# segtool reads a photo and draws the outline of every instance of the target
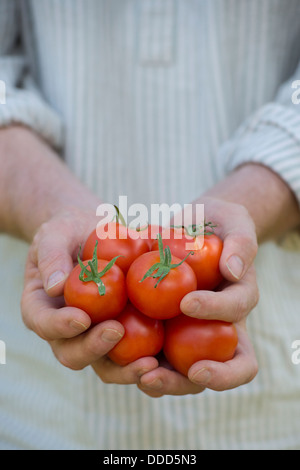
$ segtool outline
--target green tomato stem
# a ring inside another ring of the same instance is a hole
[[[81,271],[79,275],[79,279],[84,282],[88,282],[92,281],[97,285],[100,296],[105,295],[106,290],[102,278],[111,268],[115,263],[117,259],[120,255],[113,258],[105,267],[102,271],[98,272],[98,266],[97,249],[98,241],[96,241],[92,260],[89,260],[86,267],[80,258],[80,254],[77,255],[78,262],[81,267]]]
[[[147,278],[151,277],[154,279],[158,279],[154,287],[156,288],[159,284],[169,273],[171,269],[174,269],[182,264],[186,259],[190,255],[195,253],[191,251],[187,254],[183,260],[178,263],[174,264],[171,263],[172,259],[172,255],[169,246],[163,249],[163,244],[161,234],[158,234],[158,244],[159,248],[160,262],[156,263],[150,268],[148,270],[140,281],[141,283]]]

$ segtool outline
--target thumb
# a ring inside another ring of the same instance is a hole
[[[236,282],[243,278],[244,275],[253,263],[257,252],[257,242],[255,230],[250,224],[249,226],[244,228],[238,227],[233,229],[231,228],[227,233],[225,232],[223,236],[223,249],[219,264],[220,270],[224,278],[232,282]]]
[[[39,270],[42,280],[44,288],[48,295],[52,297],[55,296],[62,295],[65,281],[74,266],[73,259],[74,246],[72,246],[71,239],[63,233],[52,231],[44,235],[40,236],[36,248],[36,264]]]

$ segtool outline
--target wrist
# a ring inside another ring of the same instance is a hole
[[[285,233],[299,226],[300,222],[300,216],[299,205],[293,193],[285,182],[279,176],[270,169],[260,164],[250,163],[239,167],[225,178],[205,193],[203,197],[211,197],[221,199],[225,201],[240,204],[246,208],[254,223],[259,243],[269,240],[276,239]]]
[[[30,242],[40,226],[59,212],[67,212],[78,209],[95,213],[100,200],[75,177],[56,152],[31,130],[20,126],[12,126],[12,127],[0,130],[0,160],[2,171],[0,177],[0,226],[1,230]]]

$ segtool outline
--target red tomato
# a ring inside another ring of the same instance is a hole
[[[194,253],[185,260],[193,269],[197,278],[197,290],[213,290],[219,285],[223,278],[219,268],[219,261],[222,253],[223,243],[221,239],[216,235],[212,233],[208,235],[198,235],[192,236],[186,233],[185,229],[170,228],[163,231],[162,236],[164,246],[169,246],[173,255],[181,259],[182,259],[191,251]],[[158,250],[158,241],[153,241],[152,250]],[[203,241],[203,245],[201,246],[202,241]]]
[[[153,318],[162,319],[171,318],[181,313],[180,306],[180,302],[185,295],[190,292],[196,290],[197,282],[195,274],[191,267],[185,262],[177,258],[170,255],[169,262],[169,267],[161,258],[159,251],[151,251],[140,256],[133,262],[128,271],[126,279],[127,291],[130,300],[137,309],[146,315]],[[149,269],[153,271],[149,277],[144,278]],[[164,268],[167,268],[163,273]]]
[[[90,259],[92,256],[96,241],[99,241],[97,251],[98,258],[103,259],[110,260],[116,256],[120,255],[116,262],[117,265],[122,269],[125,274],[128,270],[130,265],[137,257],[146,252],[149,251],[149,243],[147,239],[142,239],[136,230],[127,227],[119,223],[111,222],[99,227],[90,234],[85,244],[82,255],[82,260]],[[108,234],[108,238],[103,238],[106,233]],[[100,238],[97,235],[97,230],[99,230]]]
[[[165,329],[164,354],[169,363],[179,372],[187,376],[189,368],[195,363],[202,360],[211,360],[220,362],[224,362],[233,358],[238,342],[237,330],[233,324],[216,320],[207,320],[192,318],[183,314],[165,322]]]
[[[115,319],[125,327],[125,333],[123,337],[119,342],[108,354],[109,358],[116,363],[122,366],[124,366],[140,358],[148,356],[154,356],[160,352],[163,346],[164,336],[164,329],[163,322],[160,320],[149,318],[138,311],[135,307],[128,303],[122,313]]]
[[[82,266],[79,264],[74,268],[65,282],[64,291],[64,296],[66,305],[79,308],[85,311],[90,317],[93,324],[117,317],[126,305],[127,299],[125,276],[123,272],[116,264],[112,265],[108,271],[102,276],[100,281],[87,280],[91,275],[91,269],[88,262],[93,260],[87,260],[82,263],[85,267],[89,266],[83,276],[83,281],[79,277],[82,272]],[[96,264],[97,272],[100,273],[107,268],[110,262],[106,260],[96,259]]]

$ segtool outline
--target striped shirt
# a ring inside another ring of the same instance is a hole
[[[20,122],[32,128],[60,151],[70,168],[105,201],[117,203],[120,195],[128,196],[128,203],[189,203],[242,162],[255,161],[267,165],[280,174],[300,200],[300,107],[297,103],[297,82],[300,78],[300,0],[60,0],[0,0],[0,80],[6,85],[6,103],[0,106],[0,126]],[[66,369],[55,359],[47,343],[28,331],[22,322],[19,307],[27,245],[3,235],[0,239],[1,260],[6,272],[0,272],[0,339],[5,342],[7,363],[0,366],[0,449],[300,449],[300,366],[292,360],[293,343],[300,338],[299,302],[300,258],[299,233],[289,233],[284,242],[261,245],[256,262],[261,295],[259,304],[249,316],[248,329],[259,361],[259,374],[251,384],[221,393],[208,390],[196,396],[149,398],[135,387],[103,384],[89,367],[77,373]]]

